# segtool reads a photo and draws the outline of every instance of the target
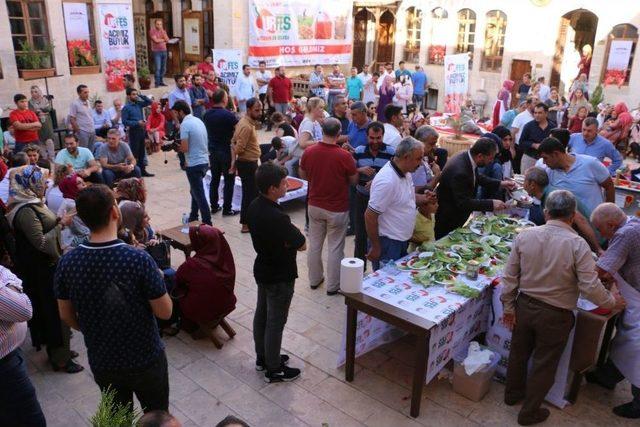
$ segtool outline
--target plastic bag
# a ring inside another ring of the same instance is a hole
[[[490,365],[491,359],[494,355],[492,351],[481,348],[477,341],[472,341],[469,345],[467,357],[463,360],[462,364],[465,370],[466,374],[470,376]]]

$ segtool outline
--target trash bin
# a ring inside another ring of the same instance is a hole
[[[487,394],[490,389],[491,383],[501,356],[493,351],[490,364],[468,376],[462,363],[467,356],[468,350],[468,345],[462,348],[459,352],[454,355],[453,391],[473,401],[479,401]],[[488,350],[487,347],[481,346],[481,349]]]

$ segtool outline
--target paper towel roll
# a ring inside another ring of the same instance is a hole
[[[364,266],[364,262],[358,258],[345,258],[341,261],[340,274],[340,288],[342,292],[349,293],[358,293],[362,291],[362,286]]]

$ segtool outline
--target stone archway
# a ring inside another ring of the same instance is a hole
[[[379,64],[389,62],[394,63],[395,39],[395,15],[389,10],[385,10],[380,16],[377,28],[377,45],[376,62]]]
[[[561,91],[567,91],[578,73],[578,64],[581,58],[583,48],[588,45],[592,50],[594,45],[598,22],[598,17],[592,12],[586,9],[577,9],[567,13],[562,16],[559,27],[558,36],[556,42],[550,81],[550,85],[559,87]]]
[[[368,64],[372,61],[373,47],[375,41],[375,37],[372,37],[372,33],[375,34],[376,18],[374,14],[366,8],[362,8],[361,10],[354,14],[354,27],[353,50],[353,56],[352,65],[360,70],[364,64]]]

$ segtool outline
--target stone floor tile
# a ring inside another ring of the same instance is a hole
[[[259,426],[290,426],[307,425],[282,408],[276,403],[268,399],[258,392],[245,385],[242,385],[235,388],[227,394],[221,396],[220,400],[226,405],[242,415],[249,424]]]
[[[411,395],[411,390],[401,386],[368,369],[361,369],[354,378],[354,381],[349,384],[368,395],[382,402],[389,407],[395,410],[399,411],[410,405]]]
[[[387,362],[384,363],[373,371],[383,376],[391,381],[404,387],[411,388],[413,381],[413,374],[414,368],[399,360],[391,357]]]
[[[222,353],[221,357],[216,360],[216,364],[221,367],[235,378],[240,380],[253,389],[259,391],[268,385],[264,380],[264,373],[256,371],[255,366],[255,354],[248,354],[235,348],[231,348]]]
[[[289,383],[272,384],[261,390],[262,394],[296,417],[312,426],[319,426],[325,423],[331,426],[338,426],[342,427],[353,426],[362,426],[362,424],[338,409],[300,387],[294,382]]]
[[[179,371],[196,383],[213,396],[218,398],[222,395],[241,385],[241,381],[233,376],[215,363],[205,358],[202,358],[186,366]]]
[[[164,337],[165,349],[168,361],[168,364],[178,369],[180,369],[189,364],[204,357],[203,354],[196,350],[195,348],[188,345],[183,341],[175,337]]]
[[[375,369],[379,367],[390,359],[390,356],[376,349],[365,354],[357,358],[356,362],[365,368],[371,369]]]
[[[297,385],[309,391],[313,389],[318,384],[328,378],[328,374],[305,360],[301,359],[294,355],[290,355],[290,359],[289,366],[301,369],[302,372],[300,378],[295,381]]]
[[[367,427],[420,427],[421,425],[412,418],[392,409],[381,407],[376,412],[367,419],[364,423]]]
[[[321,324],[317,324],[306,331],[303,335],[315,342],[320,344],[329,349],[335,352],[341,351],[340,350],[342,338],[342,335],[329,327]]]
[[[482,403],[478,402],[474,402],[454,392],[451,383],[446,379],[442,379],[434,378],[423,390],[423,396],[437,403],[442,406],[455,412],[467,418],[474,409],[478,408]],[[501,385],[494,381],[490,386],[493,388],[504,390]],[[498,394],[494,397],[502,399],[503,390],[498,397]],[[487,395],[485,399],[490,398]]]
[[[174,403],[174,406],[191,419],[197,426],[214,426],[228,415],[234,415],[244,419],[246,418],[234,411],[202,389],[200,389]]]
[[[417,422],[427,426],[465,427],[476,426],[478,425],[477,419],[473,417],[466,418],[431,401],[423,397],[421,405],[420,415],[415,419],[411,417],[413,419]],[[405,415],[410,417],[410,406],[400,411]]]
[[[311,353],[320,347],[318,344],[306,337],[290,330],[285,329],[284,334],[283,332],[282,348],[289,352],[290,352],[301,358],[306,358]]]
[[[332,405],[338,407],[344,412],[361,422],[365,421],[374,414],[382,403],[379,402],[347,384],[332,377],[330,377],[312,389],[313,393]]]
[[[198,384],[190,379],[179,370],[169,365],[168,373],[169,377],[170,396],[170,401],[175,401],[180,400],[201,388]]]

